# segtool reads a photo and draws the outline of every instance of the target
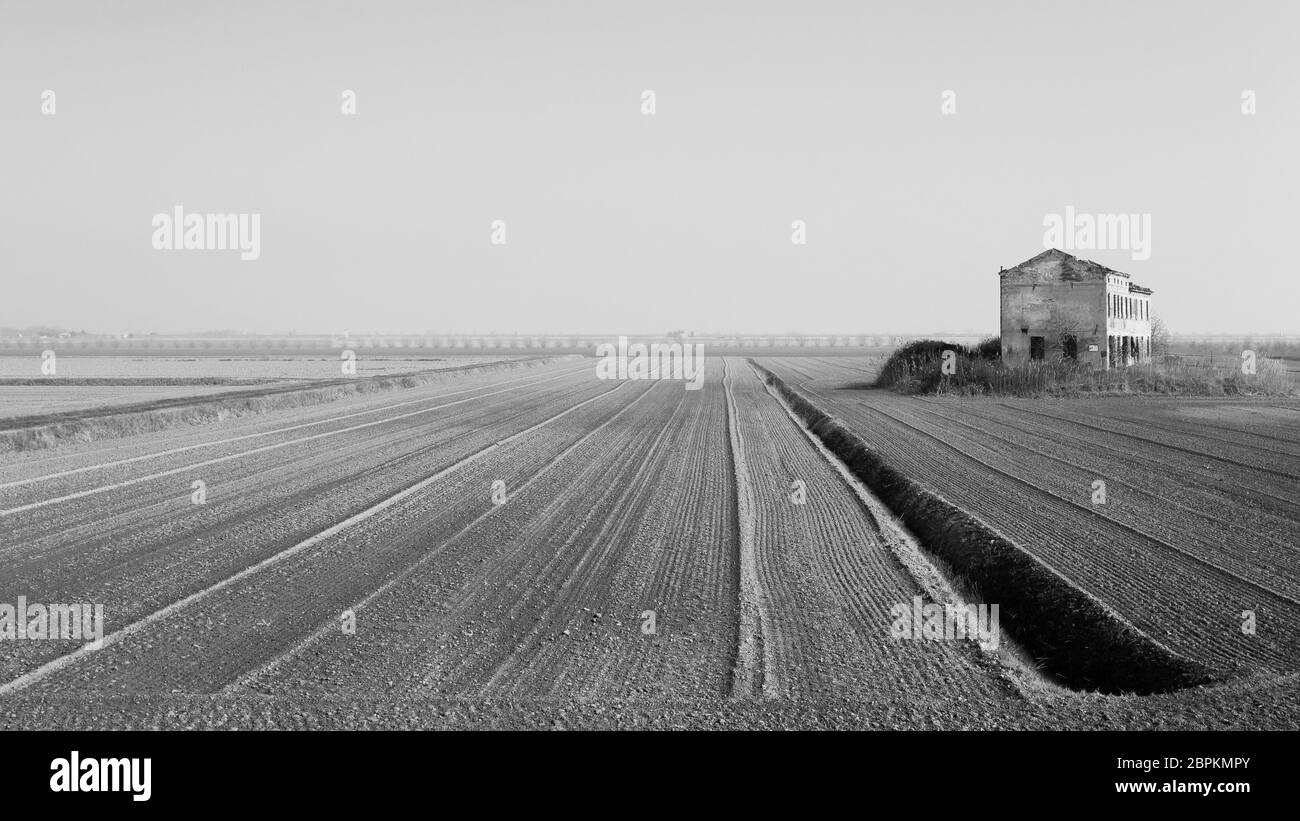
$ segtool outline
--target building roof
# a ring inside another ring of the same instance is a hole
[[[1023,284],[1057,282],[1104,282],[1110,274],[1128,279],[1128,292],[1149,295],[1153,291],[1133,283],[1129,274],[1109,268],[1093,261],[1080,259],[1058,249],[1052,248],[1014,267],[1003,269],[999,275],[1004,281],[1010,278]]]
[[[1129,278],[1128,274],[1114,270],[1095,262],[1081,259],[1057,249],[1053,248],[1000,273],[1004,278],[1008,275],[1026,275],[1031,279],[1042,281],[1092,281],[1105,280],[1110,274]]]

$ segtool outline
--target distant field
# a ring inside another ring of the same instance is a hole
[[[238,389],[241,386],[50,386],[0,385],[0,418],[56,413],[191,396],[208,396]]]
[[[55,376],[42,376],[39,357],[0,357],[0,419],[56,414],[192,397],[199,398],[240,390],[275,389],[315,380],[336,378],[340,380],[440,370],[520,358],[511,356],[375,357],[358,354],[355,376],[344,376],[338,358],[310,356],[298,357],[152,357],[59,356]],[[216,384],[171,384],[180,380],[210,380]],[[90,384],[78,384],[79,380],[94,381]]]
[[[1188,347],[1171,346],[1170,355],[1179,357],[1188,364],[1207,366],[1234,366],[1241,361],[1239,353],[1215,353],[1211,354]],[[1292,381],[1300,383],[1300,355],[1286,353],[1274,355],[1264,348],[1256,352],[1259,358],[1273,359],[1282,363]]]
[[[125,357],[60,355],[57,360],[57,379],[90,378],[185,378],[208,377],[276,380],[285,379],[318,379],[334,377],[343,378],[339,356],[173,357],[151,356]],[[441,369],[518,358],[505,355],[485,355],[418,357],[373,355],[363,350],[357,352],[356,377]],[[0,356],[0,380],[42,378],[40,356]]]

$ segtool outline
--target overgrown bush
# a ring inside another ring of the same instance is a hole
[[[955,350],[959,356],[970,356],[965,346],[940,340],[917,340],[896,349],[888,358],[879,371],[875,383],[876,387],[897,387],[905,393],[914,393],[930,389],[937,382],[937,378],[943,350]]]
[[[987,363],[1000,360],[1000,337],[988,337],[972,348],[960,344],[937,340],[918,340],[896,349],[888,358],[878,373],[875,385],[879,387],[891,387],[901,392],[910,394],[936,392],[945,378],[941,371],[943,353],[950,350],[955,352],[959,369],[972,363]]]
[[[976,355],[981,359],[986,360],[999,360],[1001,357],[1001,340],[1000,336],[990,336],[981,341],[974,350]]]

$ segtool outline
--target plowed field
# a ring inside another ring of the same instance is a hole
[[[1295,560],[1299,432],[1289,407],[1256,403],[1246,415],[1190,404],[1148,420],[1135,405],[1110,418],[1085,405],[957,405],[840,389],[853,368],[808,358],[766,362],[811,398],[825,403],[938,493],[971,510],[1171,647],[1237,675],[1225,684],[1151,697],[1080,695],[1044,682],[1012,656],[965,640],[916,640],[891,637],[895,606],[958,601],[958,590],[886,508],[805,428],[744,358],[712,358],[700,391],[676,381],[602,381],[590,360],[557,361],[527,369],[467,373],[389,394],[361,394],[332,403],[5,456],[0,470],[0,603],[102,603],[104,640],[0,640],[0,727],[971,727],[1200,726],[1208,714],[1226,726],[1295,727],[1300,571]],[[1095,477],[1108,481],[1108,504],[1099,512],[1088,502]],[[1242,636],[1239,610],[1258,613],[1258,635]]]
[[[873,376],[866,361],[828,358],[763,360],[765,364],[917,480],[972,513],[1170,647],[1215,668],[1289,672],[1300,668],[1300,453],[1300,407],[1293,402],[1258,400],[1215,401],[1111,397],[1086,400],[915,398],[861,386]],[[1243,632],[1243,610],[1255,613],[1255,633]],[[1095,501],[1095,481],[1105,482],[1105,503]]]

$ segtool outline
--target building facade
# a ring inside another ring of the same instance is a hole
[[[1001,354],[1004,362],[1015,367],[1033,361],[1073,360],[1103,369],[1122,367],[1147,360],[1151,355],[1151,290],[1134,284],[1129,275],[1053,248],[1016,266],[1000,271],[1001,333]]]

